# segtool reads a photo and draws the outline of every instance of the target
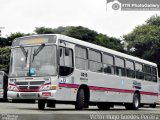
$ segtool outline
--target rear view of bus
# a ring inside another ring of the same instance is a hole
[[[57,48],[56,41],[57,37],[54,35],[42,35],[40,36],[31,36],[27,37],[19,38],[13,41],[11,51],[10,68],[9,72],[8,91],[8,99],[13,99],[11,100],[18,99],[30,99],[34,100],[39,99],[40,104],[42,105],[43,100],[49,97],[51,98],[54,96],[57,83]],[[40,106],[41,109],[44,106]]]

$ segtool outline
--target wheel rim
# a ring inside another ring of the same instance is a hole
[[[137,96],[135,98],[134,104],[135,102],[135,107],[138,107],[139,105],[139,100]]]

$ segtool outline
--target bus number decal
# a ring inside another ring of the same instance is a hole
[[[69,82],[65,79],[61,79],[60,82],[61,83],[67,83]]]
[[[81,77],[87,77],[88,76],[87,73],[81,73]]]
[[[88,75],[87,73],[83,73],[82,71],[81,75],[80,80],[84,82],[88,81],[88,77],[87,79]]]

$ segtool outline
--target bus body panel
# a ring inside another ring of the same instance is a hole
[[[102,54],[106,53],[123,58],[124,58],[124,60],[128,59],[155,67],[156,68],[158,68],[156,64],[145,60],[122,53],[102,47],[89,43],[82,41],[69,37],[61,35],[56,35],[57,37],[57,41],[53,44],[57,45],[57,61],[60,61],[60,48],[68,48],[72,50],[73,54],[73,71],[70,75],[63,76],[59,74],[55,77],[48,76],[48,77],[51,81],[51,88],[52,89],[46,91],[28,92],[20,92],[8,91],[8,98],[13,99],[45,99],[57,101],[76,101],[77,99],[77,94],[80,87],[84,85],[88,87],[89,89],[89,101],[97,103],[98,102],[102,102],[125,103],[132,103],[133,101],[133,96],[135,92],[141,93],[140,94],[140,102],[146,104],[151,104],[155,103],[158,99],[158,95],[159,91],[158,86],[159,86],[158,82],[153,82],[134,78],[130,78],[125,76],[119,76],[114,73],[115,74],[109,74],[102,72],[94,72],[88,69],[87,70],[77,69],[75,63],[76,65],[76,60],[75,49],[76,45],[85,47],[89,51],[90,49],[94,49],[98,51]],[[25,81],[26,78],[29,78],[27,81],[38,81],[43,79],[46,77],[38,77],[30,76],[32,77],[16,78],[10,78],[9,81],[12,79],[17,79],[17,81],[21,81],[21,82]],[[57,65],[57,72],[59,72],[60,67],[61,66]],[[27,96],[26,98],[20,95]],[[158,75],[158,70],[157,72],[157,77]],[[52,88],[53,88],[55,89],[53,91]],[[29,80],[31,78],[33,80]],[[89,59],[88,62],[89,64]]]
[[[15,87],[19,89],[17,91],[11,90],[13,91],[9,90],[8,90],[7,95],[8,93],[8,99],[45,99],[49,97],[51,97],[51,99],[56,99],[56,90],[57,89],[58,85],[58,78],[57,76],[54,76],[50,77],[28,77],[14,78],[10,78],[9,80],[9,84],[8,87],[13,87],[12,86],[12,82],[10,82],[14,80],[16,84]],[[47,79],[48,79],[48,82],[46,82],[51,84],[50,86],[51,88],[48,90],[41,90],[39,91],[40,88],[44,86]],[[52,91],[52,86],[56,87],[56,89],[54,90],[53,89]],[[11,88],[7,88],[9,89]]]

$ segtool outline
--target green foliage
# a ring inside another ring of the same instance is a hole
[[[34,31],[36,34],[62,34],[66,29],[66,27],[64,27],[60,26],[60,27],[54,29],[52,28],[40,27],[36,27]]]
[[[151,25],[160,26],[160,16],[156,15],[153,16],[146,21],[147,25]]]
[[[127,35],[124,35],[123,37],[126,42],[128,42],[128,52],[133,55],[137,56],[143,59],[144,59],[157,63],[160,70],[160,53],[159,55],[160,49],[160,16],[154,15],[156,16],[153,16],[149,19],[146,22],[146,24],[136,27],[132,32]],[[134,51],[130,51],[131,47],[132,48],[136,49]]]
[[[7,37],[9,44],[10,46],[12,42],[15,38],[31,35],[29,33],[27,34],[19,32],[15,32],[17,33],[12,33],[9,35]]]
[[[0,37],[0,47],[3,47],[9,45],[9,42],[7,38]]]
[[[9,64],[10,54],[10,48],[8,47],[2,47],[4,48],[0,48],[0,70],[2,71],[6,71],[4,72],[8,73]]]
[[[98,34],[96,31],[92,30],[89,29],[81,26],[76,27],[70,26],[72,27],[67,27],[63,34],[68,36],[82,40],[89,42],[94,43],[95,40],[96,42],[96,37]]]
[[[34,30],[35,33],[40,34],[54,34],[55,33],[52,28],[39,27],[35,27],[37,28]]]
[[[96,32],[96,31],[88,29],[88,28],[80,26],[74,27],[76,26],[70,26],[64,27],[60,26],[60,27],[54,29],[50,28],[40,27],[41,28],[36,28],[35,31],[37,34],[61,34],[69,36],[75,38],[88,42],[95,43],[93,44],[101,45],[101,46],[116,50],[123,52],[124,52],[123,47],[124,46],[120,43],[121,41],[119,39],[111,37],[109,37],[103,34],[99,33]]]
[[[96,36],[96,41],[94,42],[98,45],[108,48],[116,50],[121,52],[125,52],[124,49],[123,45],[122,45],[120,40],[116,38],[110,37],[107,36],[103,34],[100,34]]]

